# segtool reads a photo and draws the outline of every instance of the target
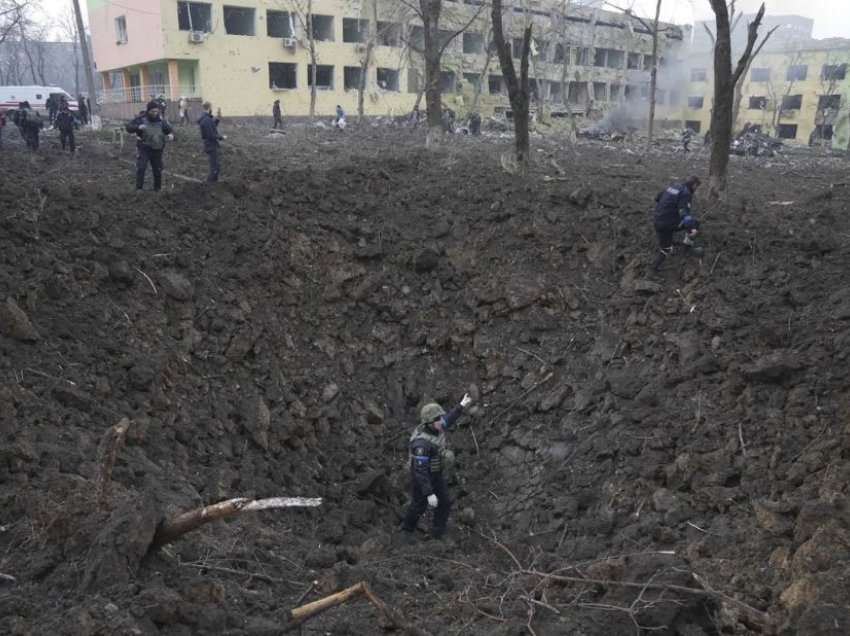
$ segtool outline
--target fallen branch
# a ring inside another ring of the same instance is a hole
[[[282,628],[282,633],[287,633],[299,628],[305,622],[317,616],[330,608],[340,605],[358,596],[364,596],[368,601],[393,627],[413,636],[431,636],[430,633],[408,622],[401,612],[389,606],[374,594],[364,580],[354,585],[316,601],[291,609],[288,613],[289,623]]]
[[[709,587],[698,575],[691,573],[692,577],[703,587],[693,588],[674,584],[630,582],[559,575],[545,573],[534,570],[522,570],[523,574],[541,577],[548,580],[606,586],[630,588],[644,590],[672,591],[690,595],[707,597],[734,605],[741,610],[747,623],[759,628],[763,632],[769,634],[775,634],[776,628],[770,615],[755,608],[741,601]]]
[[[157,289],[152,279],[143,271],[139,267],[135,267],[136,271],[144,277],[147,281],[151,287],[155,295],[159,295]]]
[[[18,580],[13,576],[1,573],[0,573],[0,583],[15,585]]]
[[[98,464],[100,468],[97,479],[95,489],[97,506],[102,510],[106,510],[111,492],[112,474],[117,455],[123,446],[130,423],[129,419],[123,418],[119,423],[109,428],[102,438],[98,450]]]
[[[237,498],[228,500],[181,514],[171,519],[161,522],[155,533],[150,549],[153,551],[180,538],[185,534],[212,521],[231,517],[244,512],[293,507],[319,507],[322,503],[322,498],[284,497],[254,500],[243,498]]]

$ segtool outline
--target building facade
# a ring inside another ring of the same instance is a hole
[[[825,143],[846,150],[850,140],[850,40],[822,40],[813,40],[792,46],[766,48],[755,59],[742,82],[741,98],[734,130],[740,130],[748,123],[761,126],[763,131],[789,143],[818,145]],[[694,53],[689,57],[687,103],[683,118],[690,128],[703,133],[709,129],[713,99],[713,61],[708,53]]]
[[[398,0],[312,0],[312,18],[307,17],[305,0],[220,0],[189,2],[178,0],[125,0],[120,4],[99,0],[88,0],[94,55],[103,86],[106,105],[127,105],[129,112],[152,95],[163,94],[174,100],[181,96],[208,99],[227,114],[237,116],[269,115],[273,100],[280,99],[286,115],[308,115],[313,81],[317,87],[316,113],[330,115],[338,103],[349,111],[356,110],[361,74],[365,72],[364,111],[371,115],[399,114],[411,110],[423,88],[422,27],[413,12]],[[648,24],[629,15],[569,4],[566,14],[558,0],[518,0],[505,13],[506,32],[518,39],[529,20],[534,23],[533,89],[547,108],[583,113],[600,112],[633,99],[636,109],[647,100],[653,36]],[[445,0],[440,26],[446,38],[472,20],[468,28],[448,45],[443,56],[442,82],[446,104],[462,111],[474,102],[484,114],[508,105],[497,56],[488,44],[492,35],[489,12],[475,0]],[[690,29],[662,23],[659,43],[661,66],[684,60],[684,44],[690,40]],[[659,115],[681,111],[676,89],[670,88],[671,105],[665,98]],[[368,49],[371,53],[367,69],[362,63]]]

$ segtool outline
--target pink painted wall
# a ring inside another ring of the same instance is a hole
[[[163,48],[162,7],[160,1],[124,0],[119,5],[103,0],[88,0],[87,4],[92,41],[93,55],[98,71],[106,71],[163,58]],[[127,30],[127,43],[118,45],[115,18],[125,15]]]

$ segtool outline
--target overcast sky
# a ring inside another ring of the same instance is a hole
[[[815,19],[814,36],[818,38],[831,37],[850,37],[850,2],[846,0],[765,0],[768,14],[797,14]],[[714,17],[708,0],[662,0],[662,20],[682,24],[691,23],[695,20],[708,19]],[[633,6],[636,12],[645,17],[653,17],[657,0],[611,0],[615,6]],[[46,16],[53,16],[62,14],[72,6],[72,0],[42,0]],[[760,4],[761,0],[738,0],[738,6],[747,12],[755,12]],[[85,7],[85,0],[81,0],[81,4]]]
[[[814,34],[815,38],[838,37],[850,37],[850,2],[846,0],[765,0],[766,12],[773,15],[786,14],[802,15],[814,19]],[[691,23],[695,20],[714,19],[709,0],[662,0],[662,20],[678,23]],[[633,0],[635,11],[644,16],[654,17],[656,0]],[[738,0],[737,5],[747,13],[755,13],[760,5],[762,0]],[[619,6],[628,6],[632,1],[625,5],[621,5],[617,0],[612,0],[613,4]]]

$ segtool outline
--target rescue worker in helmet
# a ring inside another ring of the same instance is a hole
[[[412,500],[402,523],[402,535],[408,543],[414,541],[414,533],[419,519],[428,507],[434,509],[432,537],[440,540],[445,534],[451,503],[449,498],[445,475],[447,464],[453,457],[447,446],[446,431],[451,431],[466,408],[472,403],[472,398],[466,393],[460,403],[448,413],[438,404],[433,402],[425,404],[420,411],[420,422],[411,435],[409,445],[412,482]]]

